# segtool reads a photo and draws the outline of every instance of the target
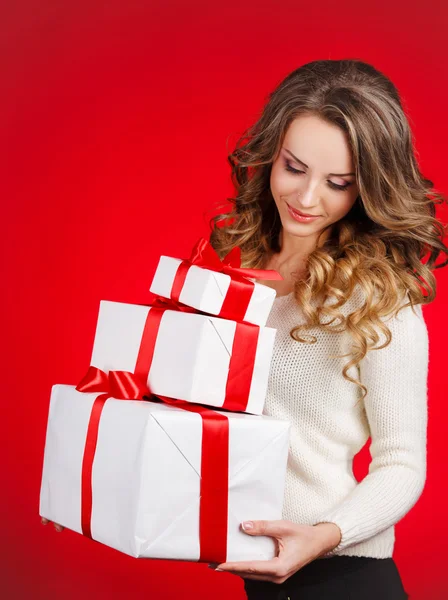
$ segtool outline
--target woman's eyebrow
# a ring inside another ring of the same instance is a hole
[[[294,155],[291,151],[286,148],[284,148],[285,151],[289,153],[292,157],[296,161],[304,167],[307,168],[309,167],[302,161],[295,156]],[[330,176],[355,176],[355,173],[349,173],[341,174],[329,173]]]

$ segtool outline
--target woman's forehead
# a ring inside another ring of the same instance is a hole
[[[303,115],[292,121],[285,134],[282,146],[283,151],[293,158],[299,159],[307,168],[321,170],[327,173],[342,174],[354,172],[354,165],[350,145],[345,132],[338,126],[327,122],[315,116]]]

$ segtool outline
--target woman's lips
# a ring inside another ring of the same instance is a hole
[[[289,213],[295,221],[306,223],[307,222],[312,222],[314,221],[322,215],[310,216],[305,216],[300,213],[295,209],[291,207],[288,203],[286,203],[288,208]]]

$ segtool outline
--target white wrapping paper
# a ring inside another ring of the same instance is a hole
[[[231,279],[229,275],[193,265],[189,270],[179,297],[179,302],[213,315],[218,315],[222,307]],[[261,326],[265,326],[276,295],[276,290],[265,285],[255,283],[255,287],[243,320]],[[161,256],[150,288],[151,292],[169,299],[175,275],[181,260],[176,258]]]
[[[204,315],[167,310],[163,315],[155,347],[153,361],[149,373],[148,384],[153,393],[187,401],[221,408],[224,402],[232,347],[236,326],[235,321]],[[146,306],[101,300],[91,361],[91,365],[106,371],[113,370],[124,370],[134,372],[145,323],[150,308]],[[264,405],[276,328],[260,328],[254,367],[246,412],[261,415]]]
[[[92,471],[92,493],[93,499],[91,529],[93,539],[134,557],[198,561],[199,557],[199,498],[201,463],[202,424],[200,415],[171,406],[151,402],[110,399],[105,403],[100,420],[97,445]],[[219,411],[229,419],[229,471],[227,560],[271,559],[275,554],[274,542],[270,537],[248,536],[239,529],[241,521],[255,519],[281,519],[289,436],[289,423],[269,417]],[[39,515],[81,534],[81,471],[86,435],[92,404],[99,393],[80,393],[73,386],[57,384],[52,387],[45,447]]]

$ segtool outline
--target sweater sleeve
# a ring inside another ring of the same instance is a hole
[[[331,556],[346,548],[372,537],[401,520],[417,502],[424,488],[426,476],[427,404],[427,383],[429,352],[428,334],[421,305],[410,307],[402,308],[396,317],[386,317],[384,321],[392,332],[392,340],[388,347],[369,351],[359,365],[360,379],[367,388],[367,395],[364,400],[365,409],[370,429],[371,439],[370,453],[372,458],[367,475],[348,495],[343,501],[320,516],[313,524],[328,522],[336,523],[342,534],[339,545],[324,556]],[[382,333],[378,345],[382,344],[386,339]]]

